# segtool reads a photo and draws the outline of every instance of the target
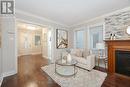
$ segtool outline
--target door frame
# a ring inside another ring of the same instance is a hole
[[[16,19],[16,25],[17,25],[17,23],[19,23],[19,22],[27,23],[27,24],[37,25],[37,26],[40,26],[44,28],[44,27],[47,27],[48,29],[53,27],[47,26],[47,25],[44,25],[39,23],[36,23],[36,22],[30,22],[31,21],[23,20],[23,19],[20,19],[18,18]],[[17,37],[18,37],[17,30],[19,30],[17,29],[17,26],[16,26],[15,33],[16,33],[16,44],[18,44],[18,38]],[[17,55],[16,55],[17,57],[20,56],[18,55],[18,46],[15,47],[15,49],[17,49]],[[51,49],[52,51],[51,51],[51,57],[53,55],[53,49]],[[53,32],[51,28],[51,32]],[[54,43],[51,43],[51,45]],[[53,58],[53,57],[52,58]],[[53,60],[53,59],[52,60]]]

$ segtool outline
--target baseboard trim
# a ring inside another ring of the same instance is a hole
[[[1,87],[4,77],[10,76],[16,74],[18,72],[14,71],[9,71],[11,72],[6,72],[0,75],[0,87]]]
[[[18,55],[18,57],[22,56],[33,55],[42,55],[42,53],[35,53],[31,54],[24,54]]]
[[[7,72],[3,73],[3,78],[6,77],[16,74],[17,74],[17,71],[9,71],[11,72]]]

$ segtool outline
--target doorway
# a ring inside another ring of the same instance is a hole
[[[49,28],[33,24],[22,22],[17,22],[17,36],[18,52],[18,56],[33,55],[40,55],[45,58],[50,59],[51,59],[51,50],[50,52],[51,48],[51,30]]]

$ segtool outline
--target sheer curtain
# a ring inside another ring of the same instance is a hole
[[[84,47],[84,30],[77,30],[76,33],[76,48],[78,48],[83,49]]]
[[[103,25],[98,26],[90,27],[89,30],[90,39],[89,44],[90,44],[90,48],[93,52],[93,53],[97,54],[96,43],[100,43],[103,42]]]

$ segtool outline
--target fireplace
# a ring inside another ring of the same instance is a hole
[[[130,51],[116,50],[115,53],[115,61],[116,59],[115,64],[115,72],[120,74],[124,74],[125,75],[130,76]]]
[[[129,66],[130,62],[130,40],[105,40],[106,43],[108,47],[108,72],[111,73],[118,73],[130,76],[127,72],[129,71],[130,74],[130,64]]]

